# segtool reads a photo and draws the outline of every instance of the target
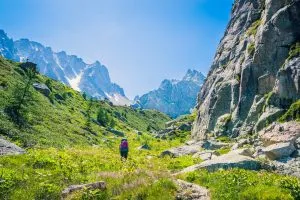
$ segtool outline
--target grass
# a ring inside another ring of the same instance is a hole
[[[259,200],[263,199],[268,200],[281,200],[300,199],[300,180],[295,177],[292,177],[274,174],[262,171],[260,172],[250,171],[238,169],[234,169],[230,170],[222,170],[211,173],[204,170],[188,173],[180,177],[188,181],[196,183],[204,186],[209,188],[212,195],[212,199],[233,200],[247,199],[254,200]]]
[[[283,123],[284,122],[294,120],[300,122],[300,100],[297,101],[291,105],[287,112],[282,116],[280,117],[279,121]]]
[[[253,22],[251,26],[249,28],[246,33],[248,36],[252,36],[250,35],[256,36],[258,28],[261,24],[263,22],[260,20],[256,20],[258,21]]]
[[[251,43],[247,46],[247,51],[250,56],[253,56],[255,51],[255,45],[253,42]]]
[[[300,42],[299,42],[295,43],[295,44],[291,46],[289,53],[289,56],[287,60],[291,60],[291,59],[300,55]]]

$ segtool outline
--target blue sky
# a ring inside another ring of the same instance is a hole
[[[233,0],[109,0],[0,0],[0,29],[4,29],[12,39],[27,38],[51,47],[56,51],[64,50],[69,54],[77,55],[89,63],[99,60],[102,64],[106,65],[111,75],[111,79],[125,89],[125,93],[131,98],[157,88],[163,79],[181,78],[189,68],[199,70],[204,73],[208,72],[218,44],[223,35],[230,16],[230,11]]]

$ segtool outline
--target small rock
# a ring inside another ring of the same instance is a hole
[[[14,144],[3,139],[0,139],[0,156],[3,155],[9,155],[24,154],[25,152],[25,150]]]
[[[72,185],[67,188],[65,188],[62,192],[62,199],[64,199],[70,194],[76,191],[82,190],[85,189],[98,189],[105,190],[106,188],[106,183],[102,181],[98,182],[86,184],[78,185]]]
[[[176,180],[176,184],[178,185],[178,189],[177,193],[176,200],[208,200],[210,199],[210,195],[208,189],[205,188],[198,185],[181,180],[177,179],[179,180]]]
[[[48,97],[49,96],[51,92],[50,90],[45,84],[41,83],[33,83],[33,86],[35,89],[43,94]]]

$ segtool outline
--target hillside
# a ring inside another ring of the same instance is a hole
[[[202,73],[195,70],[188,70],[184,77],[180,80],[163,80],[159,88],[143,95],[135,98],[136,104],[133,106],[140,107],[146,109],[155,109],[162,112],[167,114],[172,117],[175,118],[181,115],[189,114],[196,104],[197,99],[196,98],[199,91],[204,81],[205,77]]]

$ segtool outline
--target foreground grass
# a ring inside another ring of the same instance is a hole
[[[0,193],[1,199],[59,199],[62,190],[69,185],[87,183],[97,181],[103,181],[107,182],[108,189],[104,192],[98,191],[84,191],[73,195],[71,199],[108,199],[112,198],[119,199],[173,199],[175,195],[176,189],[170,174],[188,166],[201,162],[200,160],[194,159],[190,156],[180,157],[182,158],[159,157],[160,152],[168,148],[175,146],[180,145],[180,141],[176,140],[168,141],[154,139],[149,136],[140,136],[134,133],[127,134],[130,146],[129,158],[125,163],[120,160],[118,149],[119,138],[113,136],[108,139],[110,143],[92,147],[76,147],[64,149],[51,148],[41,149],[29,149],[27,154],[15,156],[8,156],[0,157]],[[138,150],[137,147],[146,142],[151,148],[151,150]]]
[[[221,200],[221,199],[236,200],[244,199],[251,200],[281,200],[300,199],[300,180],[295,177],[284,176],[263,171],[259,172],[243,170],[239,169],[235,169],[231,170],[222,170],[211,173],[204,170],[189,173],[182,176],[181,178],[185,179],[188,181],[192,182],[208,187],[212,195],[212,199],[216,199]]]

